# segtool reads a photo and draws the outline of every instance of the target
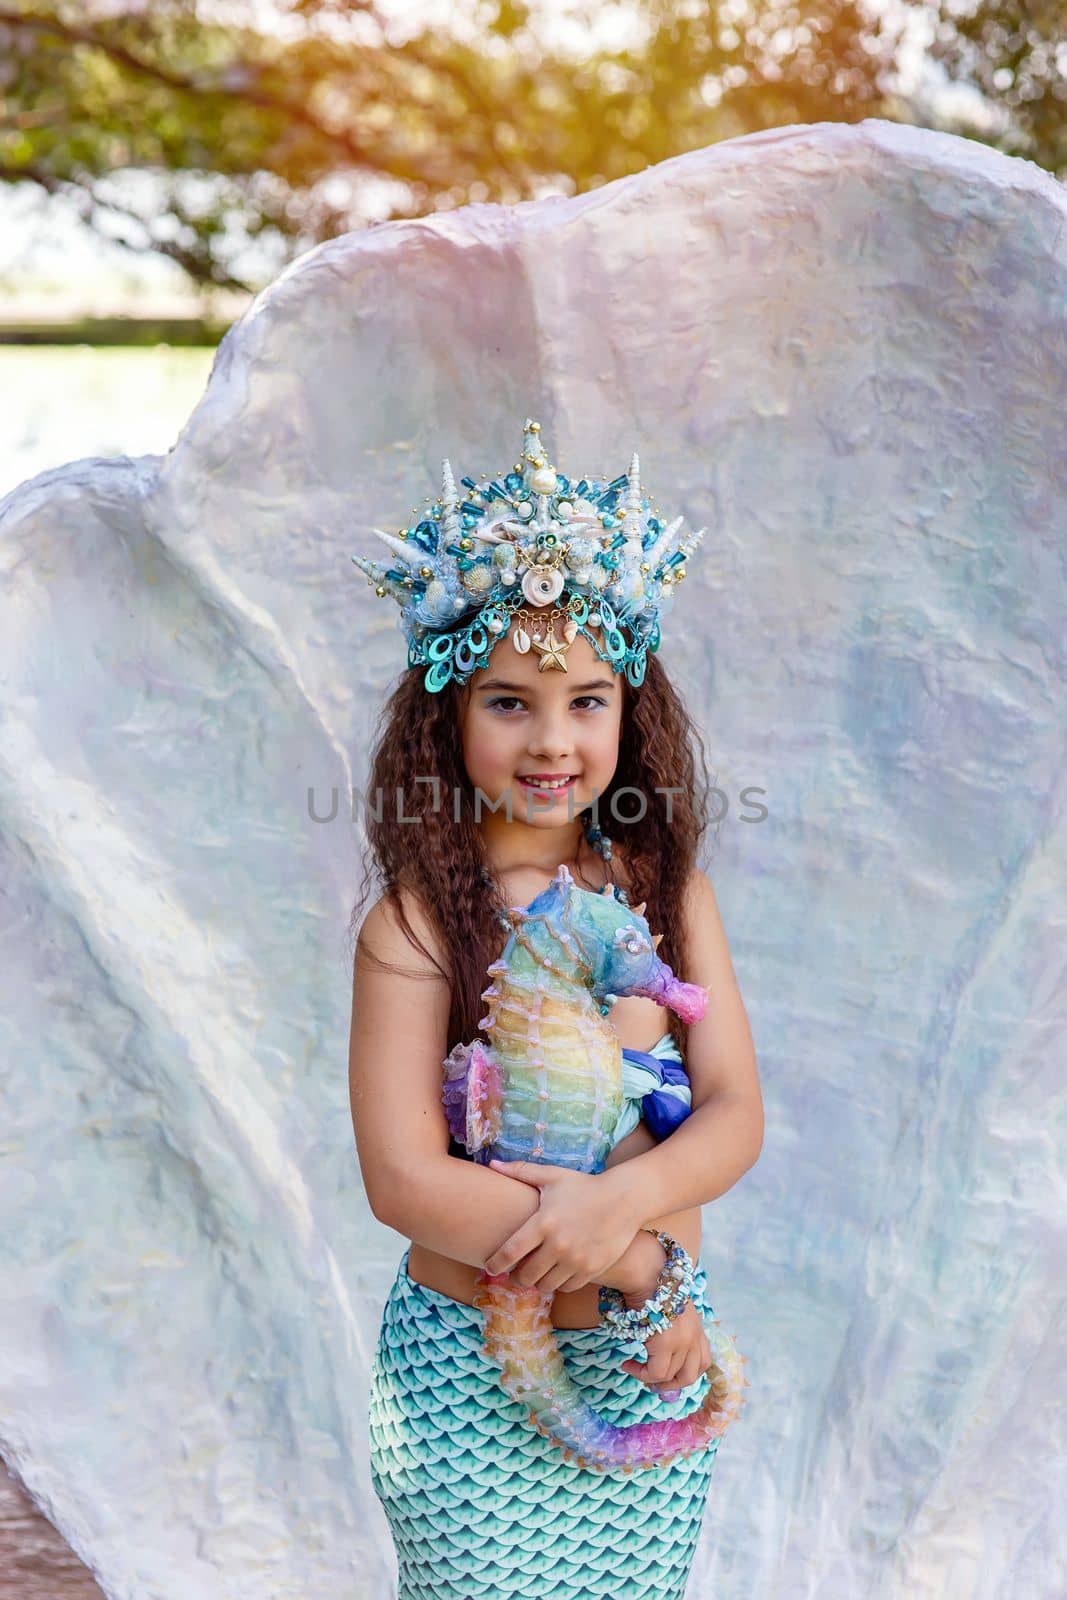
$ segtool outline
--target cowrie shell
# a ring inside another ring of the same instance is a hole
[[[514,649],[519,653],[528,653],[531,647],[531,640],[529,636],[523,628],[519,627],[513,633],[512,640]]]

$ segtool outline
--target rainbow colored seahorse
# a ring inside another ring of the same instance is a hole
[[[621,1043],[600,1009],[614,996],[643,995],[671,1008],[686,1022],[698,1021],[706,1009],[707,989],[680,981],[659,957],[641,907],[629,908],[608,884],[599,894],[579,887],[563,864],[550,885],[525,908],[510,908],[512,930],[501,958],[489,967],[488,1015],[479,1022],[492,1043],[457,1044],[444,1063],[443,1099],[451,1133],[484,1165],[491,1159],[540,1161],[592,1173],[603,1171],[623,1103]],[[739,1415],[746,1381],[735,1342],[714,1322],[708,1396],[689,1416],[616,1428],[592,1410],[565,1369],[549,1314],[554,1294],[519,1285],[510,1275],[481,1272],[473,1302],[485,1315],[484,1355],[501,1370],[501,1384],[510,1397],[526,1406],[531,1424],[579,1466],[595,1471],[657,1467],[706,1447]]]

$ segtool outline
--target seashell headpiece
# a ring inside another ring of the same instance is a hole
[[[462,683],[487,662],[494,646],[513,625],[512,642],[518,652],[538,651],[540,670],[567,670],[566,652],[579,631],[588,639],[597,655],[637,687],[644,681],[647,652],[659,650],[661,619],[706,528],[680,538],[681,515],[666,525],[643,495],[636,452],[628,473],[610,480],[587,476],[572,481],[550,465],[540,440],[540,423],[526,420],[522,459],[512,471],[491,479],[461,478],[462,494],[457,489],[449,462],[444,461],[442,492],[396,536],[373,528],[397,558],[387,565],[355,554],[351,558],[383,597],[389,595],[399,603],[410,666],[426,665],[425,688],[436,693],[453,680]]]

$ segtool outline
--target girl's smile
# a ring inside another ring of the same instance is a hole
[[[570,790],[577,781],[578,775],[574,774],[568,777],[550,779],[542,777],[536,778],[520,775],[517,780],[520,787],[525,791],[542,794],[549,800]]]

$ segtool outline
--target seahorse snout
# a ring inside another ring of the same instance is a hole
[[[676,977],[669,965],[654,957],[655,963],[646,982],[634,985],[624,992],[645,996],[672,1010],[687,1024],[701,1020],[705,1013],[708,1000],[708,990],[702,985],[687,983]]]
[[[673,975],[664,990],[663,1003],[675,1012],[683,1022],[690,1024],[702,1019],[707,1008],[708,993],[706,987],[677,980]]]

